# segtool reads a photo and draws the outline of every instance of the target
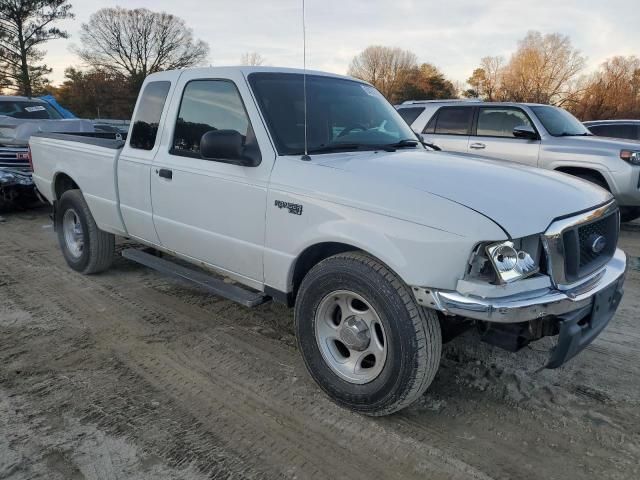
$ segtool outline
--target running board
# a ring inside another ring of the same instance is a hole
[[[247,307],[253,307],[265,303],[272,298],[259,292],[255,292],[236,285],[226,283],[221,279],[207,273],[189,268],[134,248],[129,248],[122,251],[122,256],[127,259],[131,260],[163,273],[191,282],[205,289],[214,294],[236,302]]]

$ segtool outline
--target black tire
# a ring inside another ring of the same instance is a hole
[[[441,357],[442,339],[439,321],[436,313],[418,306],[410,290],[402,280],[387,267],[366,254],[358,252],[347,252],[330,257],[317,264],[304,278],[298,293],[295,308],[295,322],[298,344],[309,373],[319,385],[336,403],[359,413],[378,416],[390,414],[409,405],[422,395],[432,381],[438,369]],[[338,376],[325,361],[316,340],[316,313],[322,300],[333,292],[344,289],[354,292],[367,300],[378,314],[385,330],[387,346],[386,362],[377,377],[368,383],[354,384]]]
[[[640,217],[640,207],[620,207],[621,218],[621,222],[630,222],[635,220]]]
[[[58,203],[54,220],[59,243],[64,257],[68,265],[73,269],[84,274],[91,274],[100,272],[109,268],[113,261],[115,249],[115,235],[99,230],[86,202],[80,190],[75,189],[64,192]],[[75,212],[82,228],[83,238],[83,245],[81,254],[77,256],[72,253],[68,247],[63,230],[63,219],[68,210]]]

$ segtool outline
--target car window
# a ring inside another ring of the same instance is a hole
[[[227,80],[195,80],[188,83],[185,87],[176,124],[172,146],[171,153],[185,156],[200,157],[200,142],[203,135],[211,130],[235,130],[243,136],[243,142],[246,142],[247,135],[250,129],[249,119],[238,91],[234,83]]]
[[[155,82],[150,82],[145,86],[134,120],[130,141],[130,147],[135,149],[152,150],[155,144],[161,116],[170,86],[170,82],[166,81],[159,81]],[[101,127],[95,127],[99,130]]]
[[[442,107],[439,112],[436,120],[434,134],[440,134],[468,135],[470,127],[473,109],[469,107]]]
[[[249,81],[279,154],[284,155],[298,155],[304,153],[306,139],[308,151],[316,154],[329,153],[336,150],[376,150],[382,145],[391,145],[403,140],[417,141],[415,134],[394,108],[374,87],[355,80],[319,75],[303,75],[295,73],[256,72],[249,75]],[[305,112],[305,92],[306,96],[306,117]]]
[[[398,108],[398,112],[408,125],[411,125],[420,115],[425,109],[424,107],[411,107],[407,108]]]
[[[513,129],[516,127],[526,126],[534,128],[527,116],[522,110],[515,108],[480,108],[478,115],[477,128],[477,136],[508,137],[513,138]]]
[[[637,140],[639,138],[637,126],[632,124],[608,124],[606,125],[598,125],[589,127],[589,130],[596,135],[601,136],[616,138]]]
[[[43,101],[13,100],[4,100],[0,99],[0,116],[7,116],[19,119],[62,119],[61,115],[49,104]]]
[[[553,136],[581,136],[590,134],[586,127],[570,113],[562,108],[546,105],[537,105],[529,107],[537,117],[549,134]]]

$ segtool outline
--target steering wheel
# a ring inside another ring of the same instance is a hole
[[[360,130],[365,131],[369,128],[361,124],[357,124],[350,125],[350,126],[343,129],[338,136],[338,137],[342,137],[347,135],[351,133],[352,131],[356,130]]]

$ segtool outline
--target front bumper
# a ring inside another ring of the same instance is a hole
[[[550,288],[499,298],[483,298],[464,295],[456,291],[413,288],[419,304],[439,310],[446,314],[455,315],[482,321],[504,323],[518,323],[550,316],[559,317],[574,312],[586,310],[592,306],[596,295],[614,285],[622,286],[626,269],[626,255],[618,248],[610,261],[598,272],[580,285],[569,290],[561,290]]]

